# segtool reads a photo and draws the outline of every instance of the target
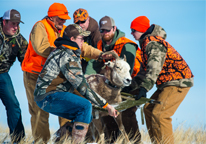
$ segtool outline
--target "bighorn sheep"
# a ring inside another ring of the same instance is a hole
[[[122,88],[130,85],[132,80],[131,76],[129,72],[130,71],[130,67],[128,63],[126,62],[126,58],[124,59],[119,58],[119,57],[116,53],[112,55],[116,58],[114,59],[116,60],[112,61],[105,62],[105,68],[100,72],[105,75],[98,74],[94,74],[87,76],[86,77],[87,81],[89,84],[92,90],[93,90],[106,99],[109,104],[116,104],[122,102],[121,94],[120,93]],[[101,140],[103,140],[105,135],[104,134],[104,123],[102,119],[101,118],[106,115],[108,115],[108,113],[99,111],[99,118],[97,119],[93,119],[92,123],[93,122],[99,134]],[[119,129],[125,137],[125,138],[129,143],[129,139],[126,133],[122,122],[121,113],[120,114],[115,120],[119,128]],[[107,137],[111,137],[109,136],[107,135]]]
[[[124,59],[119,58],[119,57],[116,53],[112,53],[116,60],[112,61],[105,62],[105,66],[100,73],[102,74],[94,74],[85,76],[87,81],[91,88],[93,90],[106,99],[109,104],[116,104],[122,102],[121,94],[120,93],[122,88],[131,84],[132,80],[131,76],[129,72],[130,71],[130,67],[128,63],[126,62],[126,58]],[[104,125],[102,122],[101,117],[109,114],[106,112],[100,112],[99,110],[99,119],[93,119],[92,123],[93,122],[99,134],[101,140],[103,140],[105,135],[104,134]],[[71,134],[68,130],[73,126],[71,126],[72,124],[68,122],[63,126],[55,133],[56,137],[55,136],[56,141],[58,141],[63,138],[67,135],[67,136]],[[120,115],[115,119],[120,131],[122,132],[125,137],[125,138],[129,143],[129,139],[125,131],[122,121],[121,116],[121,112]]]

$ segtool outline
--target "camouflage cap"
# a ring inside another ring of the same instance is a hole
[[[86,21],[89,15],[88,14],[87,10],[80,8],[76,10],[73,15],[74,21],[74,23],[77,23],[79,21]]]
[[[70,38],[73,37],[75,37],[79,35],[84,36],[89,36],[91,32],[89,31],[85,31],[77,24],[71,24],[67,26],[64,31],[64,35],[65,35]]]

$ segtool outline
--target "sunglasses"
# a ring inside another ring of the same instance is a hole
[[[109,30],[104,29],[100,29],[100,33],[104,33],[104,31],[109,32],[111,31],[111,29]]]
[[[136,32],[136,30],[132,29],[131,30],[132,33]]]
[[[86,20],[84,21],[79,21],[75,23],[77,24],[81,24],[79,23],[83,24],[87,21]]]

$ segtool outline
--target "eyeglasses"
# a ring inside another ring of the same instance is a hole
[[[132,33],[136,32],[136,30],[132,29],[131,30]]]
[[[100,29],[100,33],[104,33],[104,31],[109,32],[111,31],[111,29],[109,30],[104,29]]]
[[[83,24],[87,21],[86,20],[84,21],[79,21],[75,23],[77,24]]]
[[[82,42],[84,39],[84,37],[80,38],[81,37],[76,37],[76,38],[81,40]]]

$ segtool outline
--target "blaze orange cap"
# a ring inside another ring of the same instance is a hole
[[[53,3],[49,8],[48,12],[48,16],[50,17],[57,16],[62,19],[71,19],[68,14],[68,13],[67,9],[64,4],[58,3]]]
[[[80,8],[76,10],[73,15],[74,21],[74,23],[77,23],[79,21],[86,21],[89,15],[88,14],[87,10]]]
[[[140,32],[145,33],[150,26],[150,20],[145,16],[140,16],[136,18],[132,21],[130,28]]]

